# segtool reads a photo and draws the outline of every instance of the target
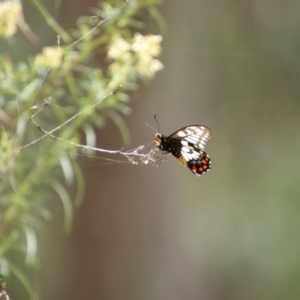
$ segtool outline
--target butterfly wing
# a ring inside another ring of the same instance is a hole
[[[187,161],[187,166],[196,176],[200,176],[211,169],[211,159],[210,159],[205,151],[202,151],[201,155],[200,156],[197,160],[193,160]]]
[[[210,165],[211,161],[204,149],[206,143],[212,135],[211,129],[205,126],[201,125],[191,125],[182,128],[170,135],[167,139],[168,144],[171,145],[172,153],[178,160],[181,164],[188,167],[195,175],[199,176],[206,172],[211,168]]]
[[[207,141],[208,141],[212,134],[212,132],[210,128],[202,125],[191,125],[182,128],[170,135],[167,139],[177,139],[181,141],[185,141],[198,147],[199,149],[204,150],[205,145]]]

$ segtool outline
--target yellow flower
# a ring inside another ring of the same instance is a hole
[[[127,41],[120,37],[116,37],[108,50],[107,56],[113,61],[109,68],[114,77],[118,79],[113,81],[114,83],[126,80],[126,78],[138,75],[142,77],[153,78],[156,72],[157,72],[163,68],[162,64],[159,60],[154,58],[158,56],[161,52],[160,42],[162,41],[162,37],[158,35],[148,35],[144,36],[139,33],[136,33],[131,41]],[[138,74],[134,74],[134,69],[135,71]],[[124,73],[123,70],[127,70]]]
[[[62,50],[56,47],[44,47],[42,53],[38,54],[37,55],[35,59],[35,64],[39,67],[47,67],[52,69],[56,69],[57,68],[61,65],[62,55]]]
[[[140,74],[149,78],[150,79],[154,77],[155,73],[163,69],[163,64],[157,59],[153,59],[151,56],[147,55],[143,55],[145,56],[141,56],[136,66],[137,70]]]
[[[129,52],[131,48],[131,45],[126,41],[122,38],[118,37],[120,38],[116,38],[110,47],[107,54],[109,58],[116,59],[126,60],[131,56]]]
[[[148,35],[144,36],[139,33],[136,33],[133,39],[132,50],[137,53],[137,54],[142,55],[146,54],[154,57],[158,56],[161,52],[161,48],[160,44],[162,40],[162,36],[158,35]]]
[[[21,10],[21,6],[19,4],[9,1],[11,2],[0,2],[0,35],[7,37],[9,37],[15,34],[17,30],[17,22],[18,14],[19,14]]]

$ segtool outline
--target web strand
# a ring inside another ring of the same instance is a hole
[[[101,158],[109,163],[130,163],[136,165],[140,163],[145,164],[152,164],[158,166],[164,158],[164,156],[154,144],[153,141],[146,145],[141,145],[133,149],[128,150],[124,152],[123,148],[116,150],[112,150],[95,147],[81,144],[70,141],[62,138],[54,134],[56,132],[60,130],[65,126],[75,120],[79,115],[83,113],[88,109],[94,108],[95,106],[108,97],[116,93],[118,88],[109,93],[98,101],[81,111],[74,115],[63,123],[49,131],[45,130],[41,125],[37,123],[34,118],[48,105],[50,105],[50,101],[45,100],[42,105],[33,107],[34,111],[29,118],[33,125],[40,130],[43,134],[42,136],[29,143],[21,147],[16,151],[20,151],[32,146],[33,146],[45,138],[50,137],[57,140],[62,142],[67,143],[82,150],[99,152],[109,154],[113,154],[120,155],[126,158],[126,161]],[[87,154],[86,157],[90,157]]]

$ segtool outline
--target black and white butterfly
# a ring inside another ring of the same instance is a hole
[[[182,128],[167,137],[160,133],[156,133],[154,142],[157,147],[161,150],[166,153],[171,153],[175,157],[176,157],[181,165],[186,166],[196,175],[199,176],[211,169],[211,160],[207,154],[204,149],[206,143],[212,135],[211,129],[205,126],[201,125],[191,125]]]

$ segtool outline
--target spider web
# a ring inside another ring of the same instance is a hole
[[[18,148],[18,152],[30,147],[34,146],[45,138],[49,137],[65,143],[71,144],[71,145],[80,149],[83,154],[69,152],[70,155],[93,158],[103,161],[101,164],[112,164],[129,163],[134,165],[143,164],[151,164],[157,166],[164,160],[165,156],[155,145],[153,141],[145,145],[141,145],[132,149],[126,150],[122,148],[118,150],[113,150],[95,147],[77,143],[67,140],[55,135],[56,132],[61,130],[64,127],[75,120],[79,115],[85,112],[85,111],[94,107],[105,99],[114,94],[118,90],[116,89],[111,92],[93,104],[82,110],[77,113],[58,126],[48,131],[43,128],[35,119],[36,116],[49,106],[53,105],[49,99],[45,99],[43,103],[32,107],[30,111],[31,115],[25,122],[24,127],[30,122],[43,133],[43,135],[29,143]],[[89,155],[87,152],[91,151],[114,155],[118,155],[123,157],[123,159],[114,159]],[[46,152],[50,150],[42,150]]]

